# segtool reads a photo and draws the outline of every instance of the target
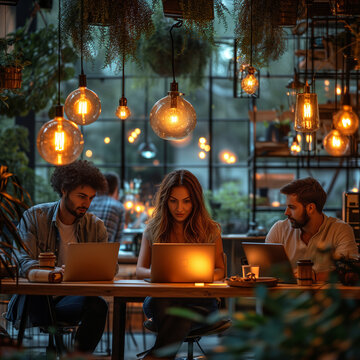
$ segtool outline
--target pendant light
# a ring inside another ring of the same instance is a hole
[[[315,132],[320,128],[319,115],[318,103],[317,98],[317,93],[310,93],[310,87],[307,80],[307,70],[308,48],[308,39],[306,34],[305,70],[305,78],[306,82],[304,88],[304,93],[298,93],[296,98],[295,115],[295,122],[294,127],[295,131],[307,133]],[[307,16],[306,21],[308,30],[308,3],[307,6]]]
[[[302,83],[299,79],[298,73],[297,72],[295,68],[294,71],[294,78],[287,83],[289,84],[285,87],[288,89],[287,93],[289,108],[292,113],[294,113],[296,104],[297,95],[304,87],[304,83]]]
[[[250,95],[254,94],[257,90],[259,86],[259,82],[255,76],[256,71],[257,71],[252,65],[252,37],[253,35],[252,22],[253,17],[252,12],[252,0],[250,2],[250,64],[247,68],[247,75],[241,81],[241,86],[244,91],[248,94]],[[245,71],[245,69],[244,68],[241,74],[243,75]]]
[[[131,116],[131,112],[127,105],[127,100],[125,96],[124,97],[125,89],[125,73],[124,69],[125,65],[125,56],[123,51],[122,58],[122,96],[119,100],[119,105],[116,110],[115,115],[122,120],[126,120],[127,118]]]
[[[59,0],[58,37],[58,103],[55,109],[56,113],[54,119],[46,123],[41,127],[37,137],[37,148],[40,155],[45,161],[55,165],[65,165],[74,162],[82,152],[84,143],[82,134],[78,127],[75,123],[64,118],[64,110],[62,105],[60,105],[60,58],[61,45],[60,28],[61,6],[61,0]]]
[[[148,133],[148,122],[149,121],[145,120],[144,125],[145,138],[145,142],[141,143],[138,149],[139,152],[142,157],[146,159],[152,159],[156,156],[157,150],[154,144],[150,141],[149,142]],[[145,106],[144,113],[147,114],[148,112],[148,100],[149,96],[148,85],[148,81],[146,81],[145,90]]]
[[[332,155],[333,156],[340,156],[344,155],[347,151],[349,147],[349,141],[348,137],[344,135],[339,131],[335,129],[334,129],[328,133],[324,139],[323,142],[324,147],[328,154]]]
[[[174,58],[174,43],[172,33],[172,29],[175,27],[179,28],[182,24],[182,20],[180,20],[171,26],[170,31],[172,50],[172,63],[173,81],[170,86],[170,90],[167,96],[157,101],[154,105],[150,113],[150,124],[154,132],[161,138],[167,140],[178,140],[187,137],[194,129],[196,125],[196,113],[193,107],[189,102],[181,97],[185,94],[178,92],[178,84],[175,79]]]
[[[96,121],[100,115],[101,111],[101,103],[99,98],[96,93],[91,90],[87,88],[87,83],[86,76],[83,69],[83,12],[83,0],[81,0],[81,47],[80,51],[81,55],[81,73],[79,76],[79,87],[75,90],[69,94],[65,102],[65,112],[68,118],[73,121],[77,124],[82,125],[88,125]]]

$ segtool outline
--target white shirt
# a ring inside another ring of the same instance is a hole
[[[266,237],[265,242],[272,243],[279,243],[283,244],[294,271],[297,267],[297,261],[301,259],[308,259],[312,260],[314,264],[313,269],[317,272],[329,271],[335,268],[332,258],[338,259],[342,257],[356,257],[358,254],[358,249],[351,226],[341,220],[333,217],[329,217],[324,214],[324,220],[316,234],[311,237],[307,246],[301,239],[301,229],[296,229],[291,227],[291,222],[287,219],[276,222],[272,227]],[[323,253],[318,250],[325,250],[328,249],[332,251]]]
[[[57,220],[57,226],[59,231],[60,239],[59,250],[58,255],[57,266],[61,267],[61,266],[65,264],[67,252],[68,244],[77,242],[75,231],[76,229],[76,224],[67,225],[62,223],[58,217]]]

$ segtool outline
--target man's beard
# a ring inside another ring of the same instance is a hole
[[[310,218],[307,213],[306,209],[304,207],[302,215],[300,220],[296,220],[290,217],[287,218],[290,220],[292,228],[302,228],[309,222]]]
[[[74,209],[74,205],[72,201],[70,199],[66,193],[65,198],[65,207],[68,212],[76,218],[80,218],[84,216],[87,210],[87,208],[85,212],[79,212],[81,213],[76,212],[76,209]]]

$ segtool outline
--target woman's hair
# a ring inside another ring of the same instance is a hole
[[[205,206],[202,188],[197,178],[190,172],[186,170],[175,170],[167,175],[161,183],[154,199],[154,204],[155,208],[147,226],[151,241],[156,242],[169,242],[171,232],[173,225],[173,219],[168,207],[168,201],[173,188],[178,186],[182,186],[186,187],[189,193],[192,204],[192,210],[184,224],[184,236],[186,242],[211,242],[215,237],[214,235],[221,230],[219,224],[212,220]]]
[[[62,194],[62,190],[70,192],[79,186],[84,186],[86,185],[92,187],[95,191],[100,192],[104,191],[107,187],[106,179],[97,167],[96,167],[90,162],[86,160],[78,160],[70,164],[56,167],[56,168],[50,179],[53,189],[58,193],[61,198]]]

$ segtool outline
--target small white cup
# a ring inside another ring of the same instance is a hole
[[[242,265],[242,269],[243,277],[246,278],[247,276],[247,274],[252,273],[255,275],[255,278],[259,278],[259,266],[251,265]]]

